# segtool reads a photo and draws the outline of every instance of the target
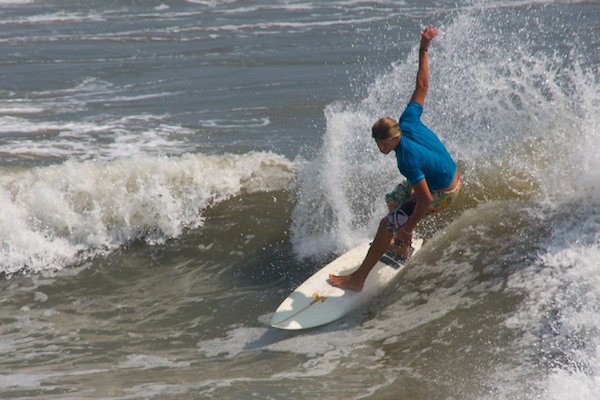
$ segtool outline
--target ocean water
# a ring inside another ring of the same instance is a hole
[[[597,1],[491,0],[469,1],[298,1],[0,0],[0,398],[7,399],[422,399],[569,399],[600,399],[600,5]],[[426,244],[401,276],[369,305],[330,325],[302,332],[277,331],[269,326],[272,313],[289,292],[326,262],[373,235],[385,208],[382,196],[401,180],[392,157],[380,154],[369,135],[372,122],[383,115],[398,117],[414,89],[420,28],[431,23],[441,28],[429,51],[431,79],[423,120],[440,136],[457,160],[465,182],[458,202],[446,212],[428,220],[417,231]]]

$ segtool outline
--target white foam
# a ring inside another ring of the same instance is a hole
[[[460,165],[466,183],[480,187],[487,200],[515,194],[524,198],[537,197],[537,201],[555,202],[554,194],[589,189],[600,184],[597,150],[600,141],[592,138],[599,132],[596,109],[599,101],[597,75],[594,67],[585,69],[583,59],[573,56],[573,66],[568,69],[563,68],[563,60],[535,53],[524,43],[516,48],[508,44],[496,44],[497,31],[477,41],[471,40],[473,30],[486,31],[487,27],[479,16],[462,15],[433,42],[431,54],[430,100],[426,105],[422,120],[438,134]],[[371,84],[365,98],[356,104],[330,105],[326,111],[327,126],[322,146],[317,157],[299,172],[301,198],[295,211],[293,233],[294,248],[300,256],[312,256],[327,251],[343,250],[357,242],[357,235],[372,236],[378,221],[386,212],[382,197],[403,179],[397,171],[393,154],[386,156],[379,153],[369,134],[372,123],[381,116],[388,115],[398,118],[412,93],[418,60],[416,42],[414,50]],[[572,182],[580,179],[581,170],[592,172],[586,175],[587,184],[582,188],[574,188]],[[468,196],[469,191],[463,191],[460,197]]]
[[[9,173],[0,176],[0,202],[4,205],[0,211],[0,263],[3,272],[13,273],[25,267],[34,270],[59,268],[80,258],[112,249],[134,239],[143,238],[150,243],[161,242],[169,238],[178,236],[187,228],[202,227],[204,210],[244,191],[251,192],[279,190],[287,187],[295,177],[295,165],[283,157],[270,153],[253,152],[248,154],[213,156],[187,154],[180,157],[156,157],[145,155],[123,158],[111,162],[91,161],[82,162],[70,161],[61,165]]]
[[[517,313],[506,322],[509,327],[524,332],[523,347],[534,353],[533,357],[539,357],[549,369],[548,374],[543,379],[539,379],[538,387],[544,399],[585,399],[598,398],[600,394],[600,377],[597,372],[600,364],[600,275],[598,268],[600,261],[600,215],[589,215],[587,225],[595,226],[591,230],[585,227],[573,231],[567,220],[565,231],[556,220],[556,236],[548,244],[548,251],[540,256],[541,266],[523,272],[510,278],[509,287],[527,293],[527,298]]]
[[[191,366],[191,362],[187,361],[176,361],[169,358],[151,355],[139,354],[132,354],[134,355],[129,355],[127,361],[119,363],[119,368],[123,368],[127,369],[131,368],[140,369],[167,368],[183,368]]]
[[[322,146],[316,159],[302,168],[299,174],[300,198],[297,206],[294,211],[294,219],[292,228],[294,248],[300,256],[308,256],[320,254],[333,250],[345,250],[370,236],[384,212],[385,207],[383,198],[386,186],[394,180],[395,170],[393,157],[386,158],[376,153],[372,139],[367,135],[363,134],[375,116],[360,110],[349,110],[333,104],[326,109],[327,128]],[[344,152],[338,151],[343,146]]]
[[[566,370],[558,369],[550,375],[545,392],[544,399],[551,400],[587,400],[600,398],[600,378],[596,373],[592,374],[584,370]],[[596,349],[593,364],[588,366],[596,372],[600,366],[600,355]]]
[[[305,356],[308,360],[290,370],[273,371],[272,378],[276,380],[284,378],[309,378],[329,375],[345,361],[363,351],[369,354],[376,353],[375,349],[370,347],[366,342],[377,338],[381,333],[375,329],[355,329],[331,331],[326,328],[304,334],[292,334],[267,328],[233,327],[224,338],[211,339],[202,341],[197,344],[199,351],[207,357],[235,357],[245,352],[259,351],[286,352]],[[362,361],[362,368],[366,369],[380,364],[382,356],[370,359],[366,356]]]
[[[233,129],[237,128],[260,127],[265,127],[271,124],[269,117],[263,117],[259,118],[253,118],[246,120],[235,119],[235,123],[232,123],[232,120],[219,120],[215,119],[203,120],[199,121],[200,126],[208,128],[220,128]]]
[[[543,399],[591,399],[600,397],[600,303],[600,212],[600,158],[597,153],[600,143],[600,116],[597,112],[597,106],[600,102],[600,88],[595,73],[575,65],[567,75],[572,86],[570,96],[578,105],[577,110],[564,132],[552,132],[562,140],[560,151],[555,152],[552,166],[543,177],[548,185],[543,188],[549,192],[540,202],[542,206],[541,219],[552,233],[540,246],[539,260],[536,265],[511,277],[508,287],[528,295],[516,314],[506,321],[509,327],[525,332],[522,346],[532,352],[548,370],[537,386]],[[565,108],[562,99],[559,107]]]
[[[66,12],[61,12],[49,14],[40,14],[33,16],[23,17],[7,21],[3,21],[3,23],[22,24],[67,23],[90,22],[90,21],[101,22],[105,20],[100,14],[91,14],[73,13],[64,11]],[[17,4],[26,4],[26,2],[16,3]]]
[[[343,26],[352,26],[362,24],[382,22],[386,21],[390,18],[387,16],[347,19],[335,19],[320,21],[299,22],[279,21],[273,21],[249,24],[225,24],[217,26],[203,28],[208,32],[224,32],[222,31],[237,32],[254,31],[258,34],[262,35],[267,34],[276,34],[285,31],[288,33],[293,29],[300,31],[308,30],[313,28]]]
[[[447,310],[470,307],[474,295],[483,297],[488,290],[505,291],[512,297],[516,291],[527,299],[507,320],[504,329],[523,335],[505,348],[513,359],[501,365],[485,384],[497,389],[498,398],[515,398],[530,390],[542,394],[540,398],[563,399],[597,398],[600,391],[598,368],[600,364],[600,276],[597,271],[600,263],[600,161],[598,150],[600,146],[598,69],[573,49],[566,67],[565,60],[530,48],[526,32],[496,32],[505,29],[495,19],[492,31],[480,15],[461,15],[432,43],[430,89],[423,119],[444,141],[463,169],[465,186],[459,202],[469,204],[505,199],[525,201],[530,205],[525,212],[542,211],[539,218],[555,237],[539,244],[541,257],[528,268],[524,267],[510,276],[507,289],[502,279],[477,283],[460,264],[445,263],[441,281],[419,289],[434,294],[412,301],[409,295],[383,312],[386,326],[372,320],[351,332],[361,339],[394,340],[392,332],[421,324],[423,315],[439,319]],[[362,237],[371,237],[385,209],[382,196],[401,180],[393,156],[380,155],[369,134],[372,122],[385,114],[398,118],[413,89],[417,63],[416,43],[406,60],[400,60],[372,83],[365,98],[356,104],[330,105],[326,111],[327,126],[321,149],[316,158],[299,171],[300,200],[294,212],[293,235],[294,248],[302,256],[311,256],[347,248]],[[553,312],[558,312],[560,332],[539,337]],[[505,240],[500,232],[488,232],[484,229],[477,233],[490,240]],[[549,369],[534,362],[540,353],[549,353]],[[464,253],[464,260],[478,259],[483,255]],[[314,341],[323,347],[328,341],[320,336]],[[443,287],[451,278],[454,283],[452,288]],[[339,346],[358,346],[341,340]],[[523,381],[534,389],[518,386]],[[473,226],[486,225],[474,220]]]
[[[64,122],[55,122],[33,121],[24,118],[12,116],[0,117],[0,123],[4,131],[26,133],[33,135],[31,140],[18,136],[14,138],[8,137],[4,139],[0,149],[0,153],[25,157],[55,157],[61,159],[79,159],[83,160],[93,158],[107,160],[139,154],[176,154],[185,152],[190,147],[186,137],[195,134],[194,130],[180,126],[171,125],[163,122],[164,116],[137,115],[113,120],[100,121]],[[48,132],[58,132],[54,135],[43,135]]]
[[[46,383],[54,378],[61,377],[68,377],[92,375],[109,372],[108,370],[96,369],[90,369],[88,370],[85,369],[81,370],[76,370],[71,372],[51,373],[44,374],[40,373],[26,373],[0,374],[0,389],[4,389],[7,393],[11,389],[19,388],[26,389],[35,389],[39,388]]]
[[[34,2],[36,0],[0,0],[0,6],[5,5],[26,4],[29,4]]]
[[[4,389],[17,388],[15,387],[24,388],[39,388],[44,380],[48,379],[49,375],[33,374],[28,373],[26,374],[0,374],[0,388]]]
[[[383,310],[379,307],[373,306],[378,309],[376,318],[365,321],[366,309],[360,309],[334,323],[311,330],[296,332],[285,331],[259,326],[231,326],[229,331],[222,337],[206,339],[197,343],[198,350],[206,357],[229,358],[234,359],[245,353],[268,351],[278,353],[285,353],[292,357],[298,356],[299,363],[288,368],[275,371],[262,380],[305,379],[339,375],[341,370],[357,368],[363,371],[377,371],[377,377],[370,380],[370,390],[374,391],[387,386],[397,381],[399,375],[413,375],[418,373],[403,365],[395,365],[386,353],[387,346],[396,342],[409,332],[439,319],[446,314],[462,306],[467,306],[475,300],[458,289],[461,285],[457,283],[456,287],[434,290],[426,301],[417,301],[409,296],[398,295],[398,302]],[[429,266],[423,267],[422,275],[431,274],[433,270],[441,273],[440,281],[447,280],[448,275],[459,274],[466,280],[473,279],[473,274],[464,273],[463,265],[450,266],[445,265],[438,268]],[[261,324],[269,324],[271,313],[257,318]],[[421,279],[418,272],[410,279]],[[210,383],[218,387],[216,382]]]

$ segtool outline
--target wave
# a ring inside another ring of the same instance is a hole
[[[139,154],[182,154],[192,146],[187,139],[198,133],[193,129],[169,123],[167,115],[134,115],[121,118],[99,118],[95,120],[74,122],[70,121],[35,121],[13,116],[0,116],[0,122],[6,132],[3,136],[3,141],[0,152],[4,159],[36,160],[97,159],[107,160]]]
[[[0,6],[5,5],[19,5],[32,3],[36,0],[0,0]]]
[[[445,313],[481,300],[496,292],[507,311],[492,310],[502,335],[514,338],[501,347],[507,360],[491,372],[486,384],[494,390],[490,398],[516,398],[527,392],[548,399],[598,398],[600,295],[597,268],[600,257],[600,161],[600,119],[597,112],[600,101],[600,74],[581,29],[570,25],[575,20],[539,6],[544,19],[506,8],[469,11],[442,28],[430,51],[431,84],[422,120],[440,136],[457,160],[464,179],[459,202],[448,212],[427,221],[417,232],[432,239],[420,259],[430,258],[421,275],[443,271],[439,281],[423,283],[436,288],[423,305]],[[357,102],[329,104],[325,112],[327,126],[318,156],[298,171],[299,199],[293,215],[292,242],[299,257],[314,257],[326,252],[343,252],[366,237],[371,238],[385,209],[383,195],[401,180],[393,156],[382,156],[369,136],[371,123],[383,115],[398,117],[413,90],[417,63],[417,42],[406,58],[396,62],[369,84],[364,97]],[[392,331],[416,324],[431,313],[410,302],[412,291],[392,306],[386,327],[396,318],[401,322]],[[401,282],[404,288],[415,276],[409,276]],[[553,34],[559,26],[564,38]],[[415,321],[405,320],[414,314],[419,316]],[[441,251],[442,259],[433,259]]]
[[[442,139],[458,162],[464,181],[459,207],[469,208],[488,200],[517,199],[530,200],[540,204],[553,204],[575,193],[598,192],[598,119],[596,111],[598,102],[598,67],[589,59],[582,40],[577,40],[579,32],[570,30],[572,37],[560,38],[566,47],[557,51],[543,39],[551,32],[530,32],[524,29],[532,24],[516,11],[486,9],[480,13],[475,10],[457,17],[453,23],[441,29],[441,33],[432,46],[430,88],[423,119]],[[383,157],[370,138],[370,125],[379,117],[389,115],[398,118],[413,90],[417,64],[417,42],[407,57],[394,63],[370,84],[363,99],[355,103],[333,103],[324,111],[327,123],[322,145],[315,160],[299,170],[300,199],[294,215],[293,238],[295,249],[302,258],[329,251],[341,251],[372,235],[385,208],[382,196],[401,180],[393,156]],[[553,30],[553,23],[543,28]]]
[[[109,161],[69,161],[64,164],[25,170],[3,170],[0,175],[0,201],[3,205],[0,216],[0,272],[9,275],[23,270],[38,271],[57,269],[86,258],[105,253],[134,240],[144,240],[151,244],[160,243],[180,235],[186,229],[200,228],[203,224],[204,212],[209,208],[239,194],[280,190],[287,188],[295,178],[296,164],[283,157],[269,152],[252,152],[242,155],[227,154],[221,155],[185,154],[179,157],[161,157],[141,155]]]

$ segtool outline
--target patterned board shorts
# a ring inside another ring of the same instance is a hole
[[[414,209],[415,201],[414,187],[406,181],[396,186],[394,190],[386,195],[385,199],[392,211],[387,215],[386,220],[389,231],[397,232],[403,225],[407,223]],[[461,182],[459,175],[457,186],[452,190],[443,192],[441,191],[433,191],[432,194],[433,199],[428,209],[427,214],[437,213],[450,205],[460,192]]]

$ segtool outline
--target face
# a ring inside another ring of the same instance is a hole
[[[399,137],[395,137],[387,139],[375,139],[375,140],[380,151],[384,154],[388,154],[398,146],[399,141],[400,137],[398,136]]]

